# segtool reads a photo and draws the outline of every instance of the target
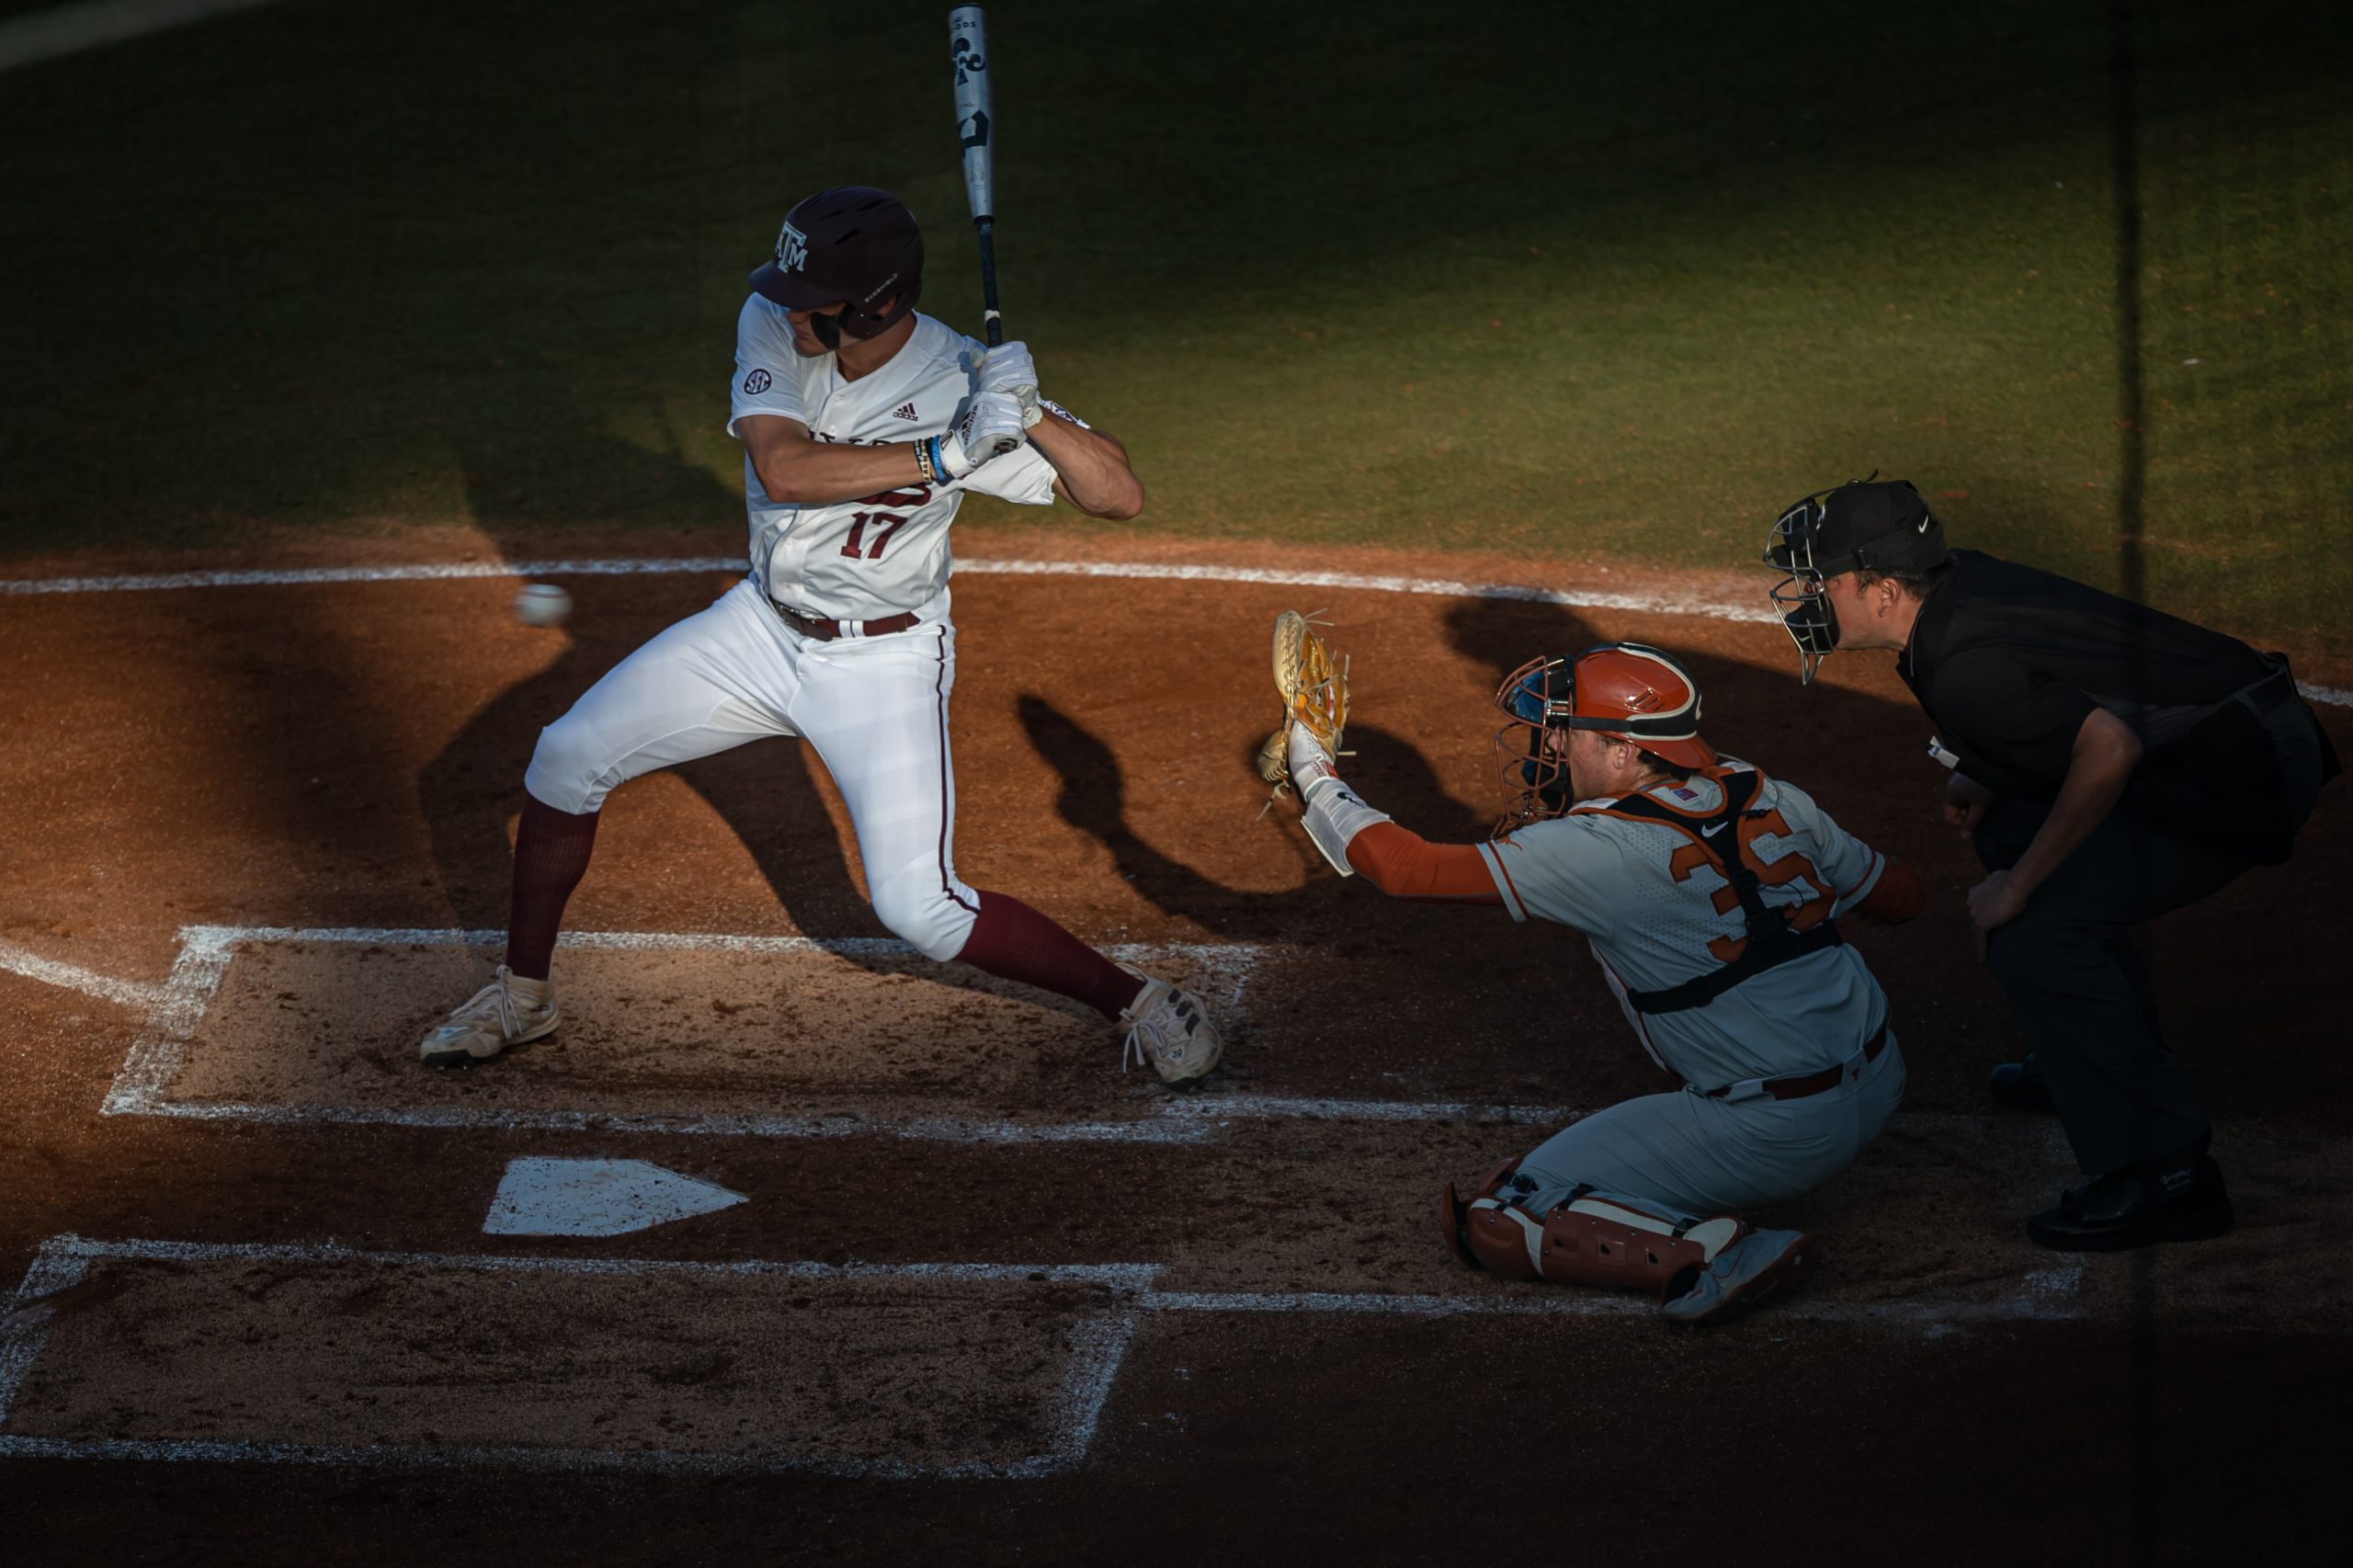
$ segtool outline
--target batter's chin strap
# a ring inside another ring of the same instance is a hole
[[[1628,990],[1624,999],[1635,1011],[1648,1015],[1677,1012],[1705,1005],[1758,973],[1824,949],[1843,945],[1844,938],[1832,917],[1801,933],[1790,928],[1787,910],[1765,903],[1758,876],[1741,853],[1737,824],[1762,787],[1762,773],[1745,770],[1718,777],[1725,800],[1718,812],[1697,821],[1643,794],[1620,799],[1606,809],[1608,814],[1659,822],[1683,832],[1725,878],[1738,900],[1745,919],[1745,945],[1737,959],[1677,985],[1650,990]]]

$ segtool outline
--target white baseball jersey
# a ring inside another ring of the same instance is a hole
[[[1056,472],[1047,459],[1027,445],[954,482],[917,483],[855,501],[806,506],[771,500],[746,454],[745,472],[752,574],[771,598],[797,610],[824,619],[870,620],[912,610],[931,620],[944,615],[952,561],[948,531],[967,489],[1024,505],[1051,505]],[[919,312],[912,336],[885,366],[854,381],[841,376],[836,354],[808,358],[795,352],[785,308],[754,292],[740,312],[730,434],[746,415],[775,415],[801,422],[816,440],[869,445],[909,441],[947,432],[972,389],[983,345]]]
[[[1683,832],[1664,823],[1608,815],[1616,801],[1597,800],[1479,847],[1506,905],[1517,921],[1533,915],[1583,932],[1630,1021],[1653,1059],[1699,1089],[1813,1072],[1846,1060],[1887,1017],[1886,998],[1859,954],[1846,945],[1824,949],[1758,972],[1699,1006],[1644,1014],[1627,1004],[1626,993],[1675,987],[1717,969],[1741,950],[1746,918],[1725,877]],[[1749,815],[1716,836],[1741,838],[1767,905],[1785,910],[1799,929],[1844,913],[1870,893],[1887,865],[1884,858],[1840,828],[1803,790],[1785,782],[1763,778]],[[1643,793],[1695,824],[1722,809],[1726,799],[1720,777],[1751,766],[1728,759],[1717,767]]]

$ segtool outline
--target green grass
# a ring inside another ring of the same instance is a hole
[[[1153,492],[1146,523],[1211,539],[1322,540],[1711,567],[1751,561],[1771,516],[1795,494],[1876,469],[1919,481],[1959,539],[2108,584],[2119,581],[2120,439],[2109,16],[2104,7],[1358,6],[1346,10],[1200,2],[996,6],[1005,307],[1061,397],[1126,437]],[[9,306],[0,375],[0,540],[9,551],[232,542],[259,528],[365,529],[462,520],[514,540],[548,527],[708,526],[714,545],[734,543],[741,457],[722,433],[733,311],[786,204],[815,186],[858,178],[895,187],[930,224],[928,310],[971,326],[978,301],[949,130],[942,6],[769,4],[406,6],[356,25],[334,6],[289,3],[10,75],[0,97],[0,281]],[[2156,602],[2303,646],[2353,652],[2331,610],[2353,593],[2352,106],[2330,87],[2353,63],[2353,28],[2324,6],[2160,4],[2132,13],[2143,321],[2146,585]],[[1014,514],[976,502],[963,526],[983,532]]]

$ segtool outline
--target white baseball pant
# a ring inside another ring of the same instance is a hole
[[[954,959],[972,929],[979,896],[953,874],[954,781],[948,731],[948,706],[955,674],[953,627],[940,620],[878,638],[810,639],[786,624],[747,577],[702,611],[665,630],[614,667],[541,733],[524,782],[532,797],[569,814],[597,812],[613,789],[630,778],[763,738],[801,736],[814,745],[848,805],[875,912],[886,926],[934,960]]]

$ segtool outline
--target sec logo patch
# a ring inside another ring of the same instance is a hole
[[[751,394],[756,394],[766,392],[773,383],[768,372],[763,369],[756,369],[748,374],[743,384],[745,392]]]

